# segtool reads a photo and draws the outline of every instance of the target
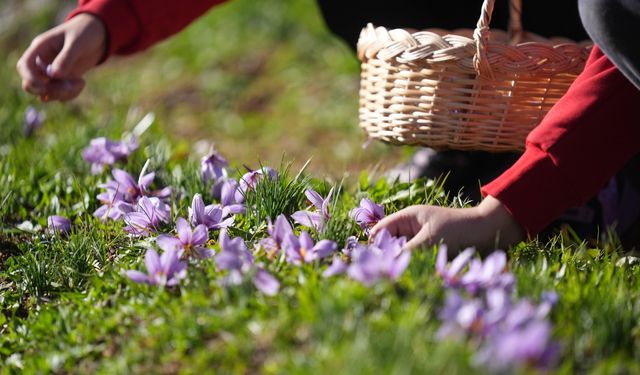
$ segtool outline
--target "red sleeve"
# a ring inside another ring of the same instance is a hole
[[[586,202],[633,156],[640,151],[640,91],[617,70],[613,63],[595,46],[584,70],[559,102],[550,110],[541,123],[527,137],[525,153],[513,166],[496,179],[481,189],[483,196],[490,195],[502,202],[521,226],[531,235],[535,235],[564,212],[568,208],[578,206]]]
[[[112,54],[130,54],[145,49],[153,44],[174,34],[181,30],[198,17],[215,5],[224,2],[224,0],[80,0],[78,7],[71,12],[67,18],[67,20],[81,13],[88,13],[94,15],[103,21],[107,31],[108,39],[106,57]]]

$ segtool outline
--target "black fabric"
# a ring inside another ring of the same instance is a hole
[[[388,28],[413,28],[417,29],[434,28],[452,29],[461,28],[473,29],[479,19],[482,0],[449,1],[445,0],[396,0],[392,1],[372,0],[348,0],[344,1],[332,0],[317,0],[327,25],[334,33],[342,38],[354,49],[361,29],[370,22],[377,26],[384,26]],[[522,22],[524,30],[547,36],[561,36],[576,40],[584,40],[588,37],[581,23],[576,0],[523,0]],[[508,0],[496,0],[490,27],[506,31],[508,23],[509,5]]]
[[[640,0],[579,0],[580,15],[585,28],[593,40],[616,66],[634,85],[640,89],[640,45],[638,41],[640,34]]]

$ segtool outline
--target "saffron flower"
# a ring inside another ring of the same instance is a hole
[[[71,222],[65,217],[56,215],[52,215],[47,218],[48,228],[48,232],[52,234],[58,234],[63,235],[68,233],[71,229]]]
[[[243,276],[253,272],[253,276],[252,281],[255,287],[263,293],[270,296],[277,294],[279,290],[279,281],[267,271],[260,267],[256,266],[252,255],[248,250],[242,238],[238,237],[231,239],[225,230],[221,230],[219,240],[221,249],[220,253],[216,255],[216,264],[220,270],[228,270],[229,274],[226,281],[231,284],[238,284],[242,282]]]
[[[514,276],[506,271],[507,259],[506,254],[502,251],[496,251],[491,254],[483,261],[476,259],[471,260],[468,271],[461,277],[460,282],[467,290],[470,293],[474,294],[481,290],[486,290],[492,288],[511,288],[515,281]]]
[[[463,269],[471,259],[475,252],[474,248],[467,248],[462,252],[452,261],[450,265],[447,265],[447,249],[446,245],[441,245],[439,248],[436,261],[436,270],[438,274],[444,281],[446,287],[457,287],[460,283],[461,276],[460,274]]]
[[[189,220],[193,226],[203,225],[210,229],[220,229],[225,228],[233,224],[234,220],[234,216],[226,217],[231,213],[228,208],[217,205],[205,205],[201,194],[195,194],[193,198],[191,207],[189,209]]]
[[[222,181],[220,189],[220,205],[224,208],[228,209],[229,213],[236,214],[245,213],[246,209],[244,205],[236,200],[236,192],[238,188],[238,182],[232,179],[226,179]]]
[[[329,192],[326,198],[322,198],[317,192],[311,189],[307,189],[305,192],[306,197],[316,209],[316,211],[312,211],[304,210],[295,212],[291,216],[294,220],[296,222],[307,227],[316,229],[318,232],[321,231],[324,225],[330,218],[328,210],[333,191],[333,187]]]
[[[159,247],[165,251],[169,249],[175,249],[180,257],[192,257],[198,259],[204,259],[212,257],[215,253],[213,250],[206,247],[208,239],[208,230],[206,226],[201,224],[197,226],[193,230],[187,220],[181,217],[177,219],[176,224],[177,236],[172,236],[163,234],[158,237],[156,241]]]
[[[371,245],[367,246],[359,245],[352,251],[352,261],[347,270],[347,274],[353,279],[370,286],[377,282],[381,278],[385,278],[394,281],[404,272],[410,261],[411,256],[409,251],[400,249],[399,252],[397,246],[405,243],[406,239],[402,237],[398,240],[392,241],[388,239],[389,234],[386,230],[382,230]]]
[[[112,165],[116,162],[122,160],[126,160],[129,155],[139,147],[136,137],[131,136],[125,141],[116,141],[101,137],[90,140],[90,145],[83,149],[82,154],[83,159],[91,164],[91,172],[94,174],[98,174],[102,172],[105,165]]]
[[[180,261],[177,251],[170,248],[160,256],[154,249],[148,249],[145,255],[145,262],[147,275],[139,271],[131,270],[126,271],[127,277],[138,283],[145,283],[160,286],[174,286],[178,284],[180,280],[186,278],[186,272],[187,264]]]
[[[339,256],[335,256],[331,264],[323,273],[323,277],[331,277],[346,272],[348,268],[348,264],[342,260]]]
[[[211,181],[215,182],[222,178],[224,178],[227,176],[227,172],[225,168],[228,166],[227,160],[218,153],[214,151],[212,151],[207,155],[201,158],[201,177],[205,183]]]
[[[32,106],[28,106],[25,111],[24,115],[23,124],[23,134],[25,137],[29,137],[39,128],[40,128],[45,118],[45,115],[43,111],[39,111]]]
[[[239,181],[239,185],[235,193],[235,198],[236,202],[244,202],[245,197],[248,191],[254,190],[258,182],[266,175],[269,179],[275,179],[277,175],[276,171],[269,167],[264,167],[257,170],[250,171],[244,174]]]
[[[127,213],[135,211],[135,206],[122,200],[115,191],[106,191],[97,195],[97,199],[103,204],[92,214],[95,216],[104,221],[108,219],[117,220],[123,217]]]
[[[276,218],[275,224],[273,224],[269,218],[267,228],[269,237],[259,241],[260,246],[271,256],[273,255],[281,249],[285,240],[289,235],[293,235],[293,229],[283,213]]]
[[[369,199],[363,198],[360,203],[360,206],[351,210],[349,215],[352,219],[356,221],[363,231],[368,234],[370,229],[380,220],[385,217],[384,206],[376,204]]]
[[[307,232],[303,231],[298,238],[292,233],[288,234],[283,243],[283,247],[286,255],[287,260],[291,263],[298,265],[302,263],[308,263],[327,256],[336,251],[337,245],[334,241],[326,240],[322,240],[317,243],[315,243]]]
[[[112,191],[118,199],[131,204],[136,204],[141,197],[146,196],[156,197],[162,199],[167,199],[171,194],[171,187],[166,187],[158,191],[149,191],[148,189],[155,177],[155,173],[153,172],[147,174],[146,171],[150,162],[148,160],[143,167],[137,181],[131,175],[125,171],[120,169],[114,168],[112,172],[113,179],[101,186],[108,191]]]
[[[123,229],[134,236],[147,236],[157,231],[161,223],[168,223],[170,219],[170,211],[168,206],[161,200],[155,197],[149,198],[145,196],[140,199],[136,208],[136,211],[128,213],[124,215],[124,220],[127,225]]]

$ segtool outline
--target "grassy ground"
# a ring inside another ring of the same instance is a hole
[[[197,174],[199,140],[211,141],[238,169],[243,164],[277,166],[292,160],[292,175],[310,157],[309,184],[323,190],[345,178],[345,185],[334,212],[347,222],[346,213],[363,195],[386,203],[388,211],[416,203],[454,204],[431,185],[419,180],[407,197],[408,185],[388,186],[372,172],[401,160],[410,151],[377,144],[364,151],[360,146],[364,139],[356,123],[358,66],[349,49],[327,34],[312,0],[261,2],[238,0],[207,15],[179,36],[138,57],[114,60],[91,74],[87,91],[75,103],[42,106],[20,91],[13,65],[32,37],[53,23],[59,7],[69,2],[37,1],[9,1],[0,7],[0,47],[6,57],[0,64],[0,77],[6,88],[0,91],[0,367],[2,373],[323,373],[483,373],[472,365],[473,344],[441,342],[434,338],[443,297],[441,281],[435,276],[433,251],[415,253],[408,270],[396,284],[384,282],[369,289],[343,277],[322,279],[323,263],[294,267],[283,264],[268,264],[283,286],[275,298],[257,294],[250,284],[228,289],[221,285],[220,273],[212,261],[192,262],[187,280],[174,290],[162,290],[130,282],[121,271],[140,268],[144,247],[123,234],[120,223],[102,223],[90,215],[96,208],[97,185],[108,176],[91,176],[79,152],[95,136],[117,137],[151,110],[158,119],[141,140],[142,146],[124,167],[135,175],[149,157],[160,181],[175,187],[174,214],[184,216],[192,194],[204,191]],[[543,290],[556,289],[561,299],[552,314],[554,337],[562,343],[562,359],[556,373],[640,373],[640,266],[615,264],[624,255],[615,240],[594,246],[560,237],[549,243],[525,242],[511,250],[510,268],[518,278],[518,295],[538,299]],[[74,233],[63,239],[16,229],[24,220],[44,227],[50,214],[62,214],[74,220]],[[29,103],[47,110],[47,123],[32,139],[21,136],[22,116]],[[236,231],[251,242],[265,233],[254,212],[238,222]],[[292,199],[290,209],[304,206],[303,199]]]

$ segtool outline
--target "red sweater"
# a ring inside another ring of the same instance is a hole
[[[529,235],[535,235],[568,208],[581,205],[593,196],[632,156],[640,151],[640,124],[635,114],[640,103],[640,92],[615,67],[599,48],[595,47],[582,74],[578,77],[565,96],[554,106],[541,123],[527,137],[525,153],[514,165],[498,178],[482,188],[483,195],[490,195],[500,200]],[[82,13],[90,13],[100,18],[105,24],[109,38],[107,54],[129,54],[142,50],[182,29],[213,6],[225,0],[80,0],[80,5],[68,17]]]

